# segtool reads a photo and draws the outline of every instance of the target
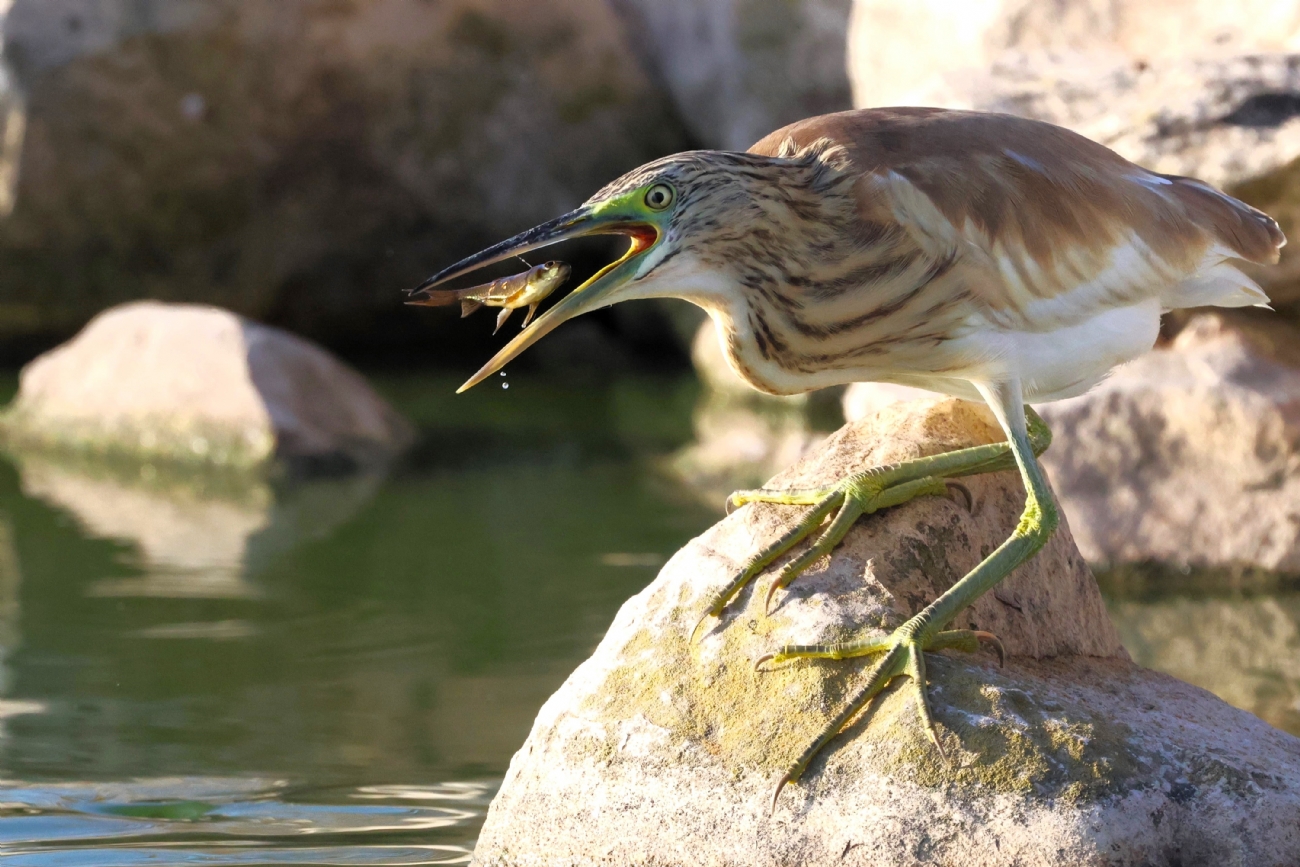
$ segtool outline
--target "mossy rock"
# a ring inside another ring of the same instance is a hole
[[[774,782],[862,682],[869,660],[793,662],[758,672],[755,662],[782,644],[824,642],[893,628],[956,580],[1011,532],[1024,499],[1016,476],[1007,473],[969,479],[974,509],[940,498],[926,498],[862,519],[839,548],[779,595],[771,617],[762,614],[762,592],[745,591],[727,614],[692,643],[689,636],[710,597],[758,547],[793,520],[790,508],[748,505],[685,546],[647,589],[624,605],[600,646],[543,708],[489,813],[474,859],[482,865],[608,864],[863,865],[1291,864],[1300,860],[1300,741],[1196,688],[1133,665],[1119,643],[1094,581],[1064,526],[1040,555],[958,617],[957,624],[996,631],[1012,656],[1003,669],[990,654],[930,653],[928,693],[948,759],[942,759],[921,730],[912,686],[901,678],[823,751],[769,813]],[[997,439],[992,416],[972,404],[952,400],[907,402],[841,430],[807,460],[772,481],[779,488],[826,484],[849,470]]]

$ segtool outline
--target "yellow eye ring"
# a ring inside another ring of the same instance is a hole
[[[669,207],[675,199],[675,191],[670,185],[663,183],[657,183],[649,188],[645,194],[644,201],[647,207],[657,211],[661,211]]]

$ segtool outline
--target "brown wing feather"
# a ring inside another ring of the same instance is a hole
[[[1286,244],[1286,239],[1276,221],[1263,212],[1225,194],[1198,179],[1169,175],[1161,175],[1171,182],[1170,193],[1183,203],[1190,213],[1194,213],[1208,226],[1219,241],[1237,253],[1240,258],[1260,264],[1274,264],[1278,262],[1281,248]]]
[[[1111,299],[1156,294],[1227,258],[1237,257],[1260,263],[1276,262],[1284,237],[1272,218],[1196,180],[1156,175],[1136,166],[1105,147],[1068,130],[1045,123],[1006,115],[927,108],[887,108],[843,112],[814,118],[777,130],[750,148],[753,153],[777,156],[827,141],[842,148],[860,177],[859,211],[873,219],[899,212],[900,183],[922,193],[936,217],[914,219],[913,230],[938,236],[946,234],[984,251],[988,266],[1014,276],[983,287],[984,301],[994,308],[1021,308],[1035,298],[1053,298],[1097,278],[1116,282],[1115,263],[1122,256],[1142,260],[1123,281],[1131,285],[1106,287]]]

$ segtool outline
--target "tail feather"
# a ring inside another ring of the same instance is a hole
[[[1190,217],[1211,234],[1218,242],[1231,251],[1230,256],[1261,264],[1275,264],[1287,239],[1276,222],[1263,212],[1196,179],[1167,175],[1162,177],[1171,182],[1166,188],[1182,203]]]
[[[1230,307],[1265,306],[1269,305],[1269,298],[1254,281],[1227,261],[1220,261],[1199,271],[1191,277],[1165,290],[1160,297],[1164,309],[1175,309],[1206,306]]]

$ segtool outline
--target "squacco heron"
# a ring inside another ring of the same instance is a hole
[[[1026,490],[1025,510],[1010,537],[973,570],[890,635],[837,645],[786,646],[768,658],[877,656],[865,683],[783,775],[775,790],[798,778],[816,753],[892,679],[906,674],[914,690],[921,725],[942,752],[925,697],[925,650],[974,647],[993,636],[945,627],[963,610],[1041,548],[1058,524],[1058,510],[1037,459],[1051,435],[1027,404],[1081,395],[1114,368],[1153,347],[1162,312],[1184,307],[1267,305],[1268,297],[1234,262],[1275,263],[1286,239],[1272,218],[1198,180],[1151,172],[1068,130],[1014,116],[924,108],[887,108],[844,112],[805,120],[769,134],[745,153],[694,151],[658,159],[610,183],[577,209],[457,263],[418,287],[423,290],[487,264],[569,238],[614,233],[631,239],[626,253],[549,308],[460,388],[481,382],[563,322],[590,310],[633,299],[672,297],[689,301],[708,311],[734,373],[759,391],[782,396],[860,380],[898,383],[988,403],[1008,441],[864,470],[825,490],[748,490],[732,495],[733,505],[757,501],[810,507],[789,531],[750,560],[708,603],[705,617],[720,616],[739,591],[778,558],[821,529],[810,549],[785,564],[771,582],[768,598],[836,546],[859,517],[922,495],[944,494],[952,478],[1017,467]]]

